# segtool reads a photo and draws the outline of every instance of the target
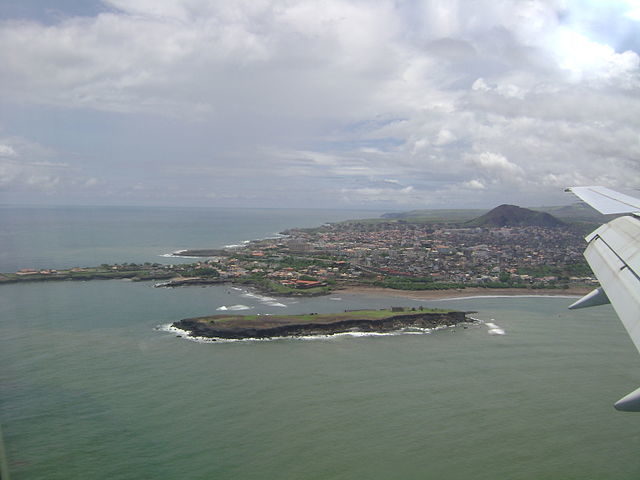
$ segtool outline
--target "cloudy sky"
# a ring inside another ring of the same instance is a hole
[[[491,207],[503,202],[529,206],[572,203],[564,186],[599,184],[628,191],[640,186],[640,0],[535,0],[73,0],[1,0],[0,5],[0,204],[92,204],[379,208],[391,210],[452,207]]]

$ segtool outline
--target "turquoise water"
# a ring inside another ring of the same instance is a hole
[[[637,353],[609,306],[575,312],[566,310],[568,298],[492,298],[426,302],[337,293],[329,297],[302,299],[269,299],[250,291],[225,287],[154,289],[151,284],[122,281],[5,285],[0,290],[0,414],[12,479],[423,479],[637,479],[640,474],[640,416],[616,412],[611,404],[640,384]],[[479,311],[476,316],[503,329],[505,335],[490,335],[487,324],[441,330],[430,334],[225,343],[197,343],[156,328],[173,320],[216,312],[219,307],[243,304],[250,313],[301,313],[396,305],[448,307]]]

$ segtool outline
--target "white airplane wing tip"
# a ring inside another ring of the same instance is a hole
[[[565,191],[574,194],[600,212],[604,214],[616,214],[640,212],[640,200],[636,198],[620,193],[602,186],[575,186],[566,188]]]

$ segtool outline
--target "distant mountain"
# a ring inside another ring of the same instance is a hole
[[[404,220],[408,222],[423,223],[437,223],[464,222],[473,219],[487,211],[487,209],[426,209],[422,210],[414,210],[406,212],[401,212],[385,213],[380,217],[391,220]]]
[[[414,223],[425,223],[470,224],[467,222],[478,220],[478,217],[488,212],[488,209],[425,209],[402,212],[384,213],[378,221],[390,221]],[[585,203],[575,203],[571,205],[557,206],[531,207],[530,211],[549,214],[559,221],[574,225],[579,224],[586,224],[592,229],[597,225],[608,222],[610,217],[601,214]]]
[[[579,221],[582,222],[588,222],[600,224],[605,223],[609,221],[608,217],[600,213],[585,203],[581,202],[570,205],[539,207],[532,207],[533,210],[538,211],[543,211],[549,213],[558,218],[564,221],[571,222]]]
[[[538,226],[543,227],[556,227],[563,226],[566,224],[549,213],[540,212],[512,205],[503,204],[483,215],[466,223],[466,225],[482,227]]]

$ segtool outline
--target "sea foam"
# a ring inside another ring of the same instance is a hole
[[[189,332],[175,327],[171,324],[166,324],[156,327],[157,330],[175,334],[190,341],[198,343],[246,343],[296,340],[303,341],[337,341],[350,338],[385,337],[408,335],[428,335],[434,332],[447,329],[454,329],[457,325],[444,325],[431,328],[407,327],[388,332],[358,332],[356,331],[331,334],[269,337],[265,338],[254,338],[232,339],[217,337],[199,337],[189,335]]]
[[[278,301],[276,298],[261,295],[253,292],[246,292],[242,294],[243,297],[254,299],[268,306],[285,308],[288,306]]]
[[[249,306],[241,304],[237,304],[237,305],[226,306],[224,305],[217,308],[216,310],[221,311],[236,311],[249,310],[253,308]]]
[[[505,335],[505,330],[500,327],[496,324],[491,322],[486,322],[485,325],[486,325],[488,329],[488,333],[491,335]]]
[[[192,256],[187,256],[179,255],[182,253],[188,251],[186,250],[178,250],[171,253],[168,253],[159,255],[159,256],[167,258],[189,258],[193,259],[200,258],[202,257]]]

